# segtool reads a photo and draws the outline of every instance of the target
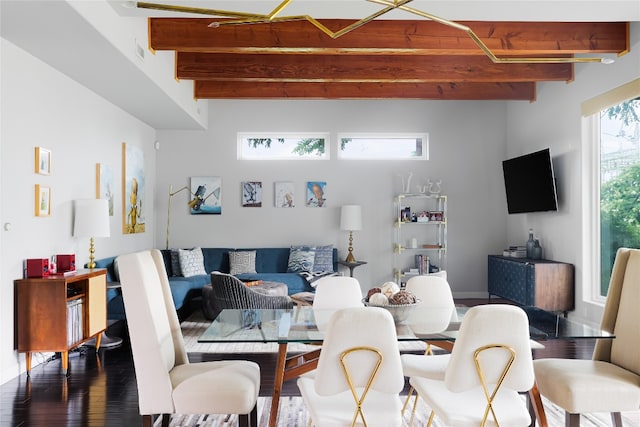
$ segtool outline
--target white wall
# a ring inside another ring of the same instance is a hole
[[[585,271],[582,251],[584,243],[582,234],[583,218],[582,207],[584,190],[581,178],[582,162],[585,155],[584,138],[581,132],[582,121],[580,106],[582,102],[640,77],[640,23],[634,22],[631,26],[631,52],[619,58],[612,65],[592,64],[579,64],[575,66],[575,81],[571,83],[540,83],[536,102],[531,104],[509,102],[507,117],[507,140],[509,157],[549,147],[552,154],[558,188],[560,207],[559,212],[510,215],[508,222],[508,237],[510,242],[524,242],[527,237],[527,231],[530,226],[540,238],[545,258],[572,263],[576,266],[576,310],[572,315],[584,320],[599,321],[602,307],[586,303],[583,299],[585,289],[590,283]]]
[[[114,172],[115,194],[115,215],[111,220],[111,238],[96,238],[96,257],[100,258],[154,246],[155,217],[154,213],[155,173],[154,130],[38,60],[3,39],[1,43],[2,54],[1,73],[1,96],[0,199],[0,336],[0,384],[24,371],[24,355],[14,352],[13,280],[23,277],[23,261],[28,258],[46,258],[57,253],[75,253],[79,266],[88,261],[88,240],[72,238],[72,199],[95,197],[95,163],[103,163],[110,166]],[[122,141],[144,149],[147,181],[146,211],[147,233],[135,235],[122,235],[121,148]],[[52,192],[51,217],[34,217],[34,184],[50,186]],[[51,176],[34,174],[34,149],[38,145],[52,150]],[[35,354],[34,365],[44,358]],[[10,224],[10,231],[5,230],[5,224]]]
[[[158,131],[161,146],[158,156],[158,203],[157,242],[164,244],[169,185],[175,190],[189,183],[189,176],[222,176],[222,215],[190,215],[186,206],[188,195],[185,191],[172,198],[170,247],[280,247],[295,244],[335,244],[339,249],[341,259],[346,257],[347,233],[339,231],[339,207],[344,204],[360,204],[363,208],[363,230],[354,233],[354,251],[356,258],[370,262],[354,271],[365,289],[392,279],[393,259],[393,197],[402,190],[399,175],[414,172],[412,189],[427,178],[443,180],[442,191],[449,196],[449,278],[456,296],[486,296],[486,255],[501,252],[506,242],[506,210],[501,167],[506,152],[505,137],[505,108],[503,102],[354,101],[220,101],[210,102],[209,131]],[[240,131],[330,131],[332,142],[331,161],[237,161],[236,134]],[[349,161],[336,159],[336,136],[338,132],[429,132],[430,161]],[[328,208],[309,208],[304,206],[304,187],[307,181],[327,181]],[[296,186],[296,208],[289,209],[273,208],[273,186],[275,181],[293,181]],[[241,208],[241,181],[262,180],[264,189],[263,208]]]

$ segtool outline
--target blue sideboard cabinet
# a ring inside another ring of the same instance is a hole
[[[546,310],[556,312],[566,312],[574,309],[574,266],[570,264],[548,260],[536,260],[524,258],[517,258],[494,255],[488,255],[488,286],[489,298],[493,295],[504,298],[524,306],[534,306]]]

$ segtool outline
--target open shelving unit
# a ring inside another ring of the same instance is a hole
[[[411,277],[415,275],[432,273],[446,270],[447,252],[447,196],[440,194],[417,194],[403,193],[395,197],[394,204],[395,217],[394,222],[394,267],[393,276],[395,281],[402,285]]]

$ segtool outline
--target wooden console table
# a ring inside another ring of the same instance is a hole
[[[534,306],[552,312],[566,312],[574,309],[574,266],[570,264],[548,260],[539,260],[489,255],[488,260],[488,288],[489,296],[494,295],[510,300],[524,306]]]
[[[81,270],[65,276],[61,275],[15,280],[17,343],[17,351],[26,353],[26,372],[30,376],[32,352],[60,352],[62,356],[62,369],[65,376],[68,371],[68,354],[70,350],[79,346],[92,338],[96,339],[96,351],[100,348],[101,333],[107,329],[106,286],[106,269],[93,269],[91,270]]]

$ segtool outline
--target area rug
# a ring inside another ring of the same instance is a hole
[[[308,416],[302,397],[281,397],[278,421],[277,427],[304,427],[308,425]],[[171,417],[170,427],[237,427],[237,415],[175,415]],[[564,411],[543,398],[544,405],[549,427],[559,427],[564,426]],[[581,421],[581,427],[611,427],[610,414],[582,414]],[[258,407],[259,427],[267,427],[271,398],[261,396],[258,401]],[[419,400],[418,408],[414,419],[413,426],[424,426],[428,417],[428,409],[423,400]],[[640,410],[635,412],[623,413],[623,427],[640,427]],[[404,414],[404,425],[409,426],[410,414],[410,408]],[[432,425],[436,427],[447,427],[436,419]],[[160,418],[154,423],[154,427],[160,427]]]

